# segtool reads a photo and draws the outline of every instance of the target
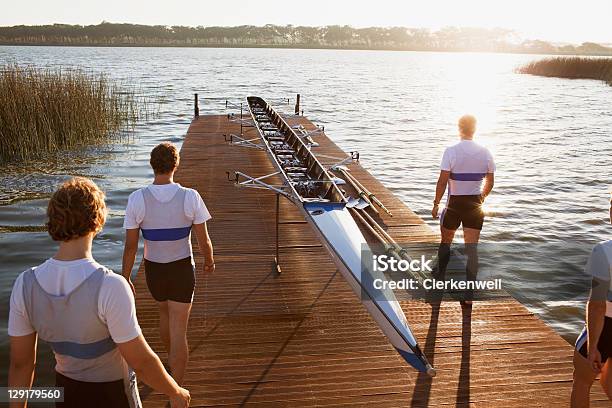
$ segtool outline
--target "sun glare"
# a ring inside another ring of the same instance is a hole
[[[489,137],[496,127],[498,119],[497,113],[500,97],[500,81],[499,68],[489,55],[470,53],[457,55],[456,63],[449,71],[449,98],[456,115],[467,113],[474,115],[478,119],[477,136],[484,136],[478,142],[495,151],[495,138]]]

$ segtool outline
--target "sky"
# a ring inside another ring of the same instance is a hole
[[[436,29],[449,26],[463,27],[506,28],[517,31],[520,36],[527,39],[538,39],[555,42],[580,43],[586,41],[612,43],[612,0],[582,0],[578,2],[566,0],[427,0],[412,1],[406,0],[259,0],[231,0],[227,1],[213,0],[104,0],[38,0],[16,1],[2,0],[4,4],[0,16],[0,25],[32,25],[56,23],[79,24],[97,24],[103,21],[158,25],[210,26],[215,25],[227,26],[242,25],[287,24],[312,26],[333,25],[350,25],[355,27],[378,26],[384,27],[395,26]]]

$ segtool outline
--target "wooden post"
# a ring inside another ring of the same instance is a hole
[[[194,96],[194,115],[195,117],[199,117],[199,106],[198,93],[195,93]]]
[[[295,109],[295,115],[299,115],[300,111],[300,94],[297,94]]]

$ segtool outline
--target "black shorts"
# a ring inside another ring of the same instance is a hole
[[[55,403],[56,408],[80,408],[84,407],[95,408],[131,408],[140,406],[140,400],[137,394],[137,388],[133,389],[131,395],[127,395],[123,379],[109,382],[85,382],[72,379],[56,372],[56,386],[64,389],[64,401]]]
[[[608,358],[612,356],[612,318],[607,316],[606,315],[604,322],[604,326],[598,342],[597,347],[601,355],[602,363],[603,365]],[[587,342],[587,330],[585,325],[585,327],[578,338],[575,345],[580,354],[587,358],[588,358]]]
[[[192,303],[195,286],[195,271],[191,256],[183,259],[167,263],[160,263],[144,260],[146,280],[149,290],[155,300],[159,302],[170,301],[185,303]]]
[[[461,224],[465,228],[481,230],[484,220],[484,213],[481,206],[482,202],[480,195],[451,195],[448,202],[447,206],[443,211],[441,219],[441,224],[445,229],[457,230]]]

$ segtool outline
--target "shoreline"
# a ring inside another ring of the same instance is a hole
[[[605,53],[583,53],[561,52],[543,53],[539,51],[518,50],[514,51],[485,50],[463,49],[424,49],[392,47],[344,47],[311,45],[298,45],[300,46],[267,44],[255,45],[241,44],[237,45],[225,44],[111,44],[96,43],[94,44],[78,43],[36,42],[27,42],[21,43],[0,41],[0,46],[19,47],[62,47],[85,48],[192,48],[196,49],[201,48],[224,49],[247,49],[318,50],[357,51],[382,51],[405,52],[433,53],[482,54],[521,55],[577,56],[586,57],[612,57],[612,51]]]

